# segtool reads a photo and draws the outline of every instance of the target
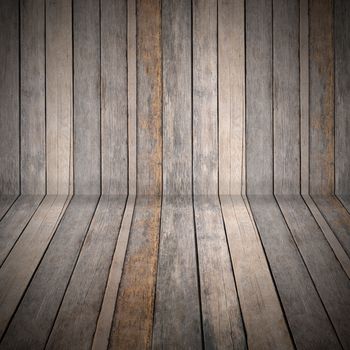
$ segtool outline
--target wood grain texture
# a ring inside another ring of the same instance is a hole
[[[162,190],[162,75],[161,32],[161,4],[160,0],[137,0],[137,193],[141,195],[159,195]]]
[[[20,34],[21,42],[20,46],[21,54],[20,70],[21,78],[21,88],[20,90],[21,102],[21,193],[26,194],[41,194],[45,193],[46,187],[46,178],[45,174],[46,170],[45,151],[45,25],[45,0],[20,0],[20,15],[21,19],[20,28]]]
[[[46,3],[46,153],[47,175],[47,194],[67,194],[72,193],[73,189],[73,151],[72,147],[73,141],[73,75],[72,58],[72,0],[57,1],[53,0],[48,0]]]
[[[100,191],[100,86],[100,39],[99,0],[74,0],[73,4],[74,58],[74,188],[76,194],[98,194]]]
[[[246,331],[248,335],[247,342],[250,349],[293,349],[293,346],[274,285],[255,224],[250,217],[242,197],[238,196],[220,196],[221,206],[227,234],[227,239],[230,250],[240,303]]]
[[[301,196],[277,196],[278,203],[280,207],[295,241],[316,287],[330,318],[337,334],[344,349],[350,348],[350,334],[348,331],[348,327],[350,320],[350,304],[348,303],[350,296],[350,281],[336,257],[316,222],[312,216]]]
[[[218,191],[218,138],[217,132],[218,128],[217,111],[217,2],[213,0],[197,0],[192,3],[193,11],[193,98],[193,189],[195,194],[216,194]]]
[[[159,234],[160,224],[161,198],[157,196],[142,196],[137,198],[135,208],[134,216],[131,227],[128,246],[123,271],[123,275],[119,289],[109,344],[109,349],[147,349],[151,348],[152,336],[154,302],[157,267]]]
[[[127,43],[127,5],[125,0],[102,0],[101,3],[101,139],[101,165],[102,193],[107,194],[127,194],[128,190],[128,180],[127,117],[127,59],[126,55]]]
[[[244,151],[245,135],[244,131],[245,117],[245,45],[244,0],[218,0],[218,98],[219,104],[218,108],[219,112],[219,194],[240,194],[244,183],[244,160],[245,156]]]
[[[272,6],[270,0],[254,1],[256,0],[247,0],[246,3],[246,113],[246,150],[247,194],[268,194],[273,192],[273,150],[272,145],[273,139],[272,104]]]
[[[277,204],[276,199],[272,196],[249,196],[249,200],[253,214],[265,251],[270,267],[284,310],[295,344],[298,349],[316,349],[321,348],[340,349],[341,347],[330,321],[326,313],[312,281]]]
[[[341,202],[345,208],[346,208],[349,213],[350,213],[350,196],[346,195],[338,195],[337,197]]]
[[[175,348],[190,349],[198,349],[202,347],[201,326],[196,255],[196,249],[192,200],[191,196],[168,196],[163,198],[158,268],[153,337],[153,349]]]
[[[198,255],[203,325],[204,347],[210,349],[214,348],[225,349],[244,349],[247,347],[240,310],[230,256],[227,244],[224,226],[218,197],[214,196],[195,196],[194,201],[195,221]]]
[[[162,31],[163,53],[163,144],[163,193],[166,195],[188,195],[192,193],[192,122],[191,83],[191,2],[184,0],[168,0],[162,2]]]
[[[55,318],[81,248],[98,200],[98,196],[74,196],[70,202],[51,242],[35,274],[1,343],[1,348],[6,349],[21,348],[38,349],[44,348],[54,322]],[[34,318],[36,323],[33,325]]]
[[[350,59],[350,5],[349,1],[343,0],[334,0],[334,26],[335,64],[335,154],[335,190],[337,194],[345,194],[350,195],[350,122],[349,118],[350,96],[350,69],[349,65]]]
[[[14,194],[12,195],[0,195],[0,220],[2,219],[7,212],[11,207],[18,197],[18,195]]]
[[[299,93],[299,0],[284,0],[280,1],[276,1],[273,6],[273,105],[274,141],[273,145],[274,155],[274,193],[281,194],[297,194],[300,190],[300,136],[299,132],[300,116]]]
[[[331,194],[334,190],[334,69],[333,38],[333,0],[326,0],[322,1],[314,0],[310,0],[309,4],[310,52],[310,130],[310,194]]]
[[[0,73],[1,80],[0,91],[0,147],[1,151],[0,156],[0,194],[17,194],[20,192],[19,181],[19,170],[20,166],[19,161],[19,8],[18,3],[12,0],[3,0],[0,3]]]
[[[64,194],[59,196],[53,195],[47,195],[44,199],[13,249],[1,268],[0,273],[0,337],[2,336],[25,291],[30,280],[47,248],[61,218],[67,198]]]

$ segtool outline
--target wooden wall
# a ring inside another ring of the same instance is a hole
[[[347,0],[162,0],[0,0],[0,136],[0,194],[20,193],[29,194],[47,193],[106,194],[138,193],[143,195],[176,194],[257,194],[332,193],[349,194],[350,188],[350,87],[350,6]]]

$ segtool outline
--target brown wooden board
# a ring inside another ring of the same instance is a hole
[[[0,195],[0,220],[2,219],[11,207],[18,197],[18,195],[14,194],[12,195]]]

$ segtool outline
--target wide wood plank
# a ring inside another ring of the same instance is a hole
[[[191,196],[173,196],[164,198],[162,206],[160,240],[157,282],[155,309],[155,321],[153,332],[153,349],[175,348],[190,349],[198,349],[202,347],[200,307],[197,270],[195,234],[194,229],[193,206]]]
[[[11,207],[18,197],[18,195],[14,194],[12,195],[0,195],[0,220],[2,219],[7,212]]]
[[[202,311],[204,344],[205,348],[236,349],[244,349],[247,347],[240,310],[235,283],[225,232],[218,196],[195,196],[194,201],[195,223],[198,252],[199,273]]]
[[[40,349],[44,347],[52,327],[59,307],[71,275],[93,215],[98,200],[98,196],[75,196],[71,201],[55,234],[28,288],[18,309],[11,322],[3,340],[0,346],[4,349],[22,348],[35,349]]]
[[[20,15],[21,19],[20,28],[20,36],[21,40],[20,44],[21,56],[20,68],[21,84],[20,92],[21,105],[21,193],[26,194],[34,194],[45,193],[46,185],[45,138],[45,25],[45,0],[20,0]]]
[[[161,198],[156,196],[142,196],[137,198],[135,208],[133,220],[130,233],[128,246],[123,271],[123,275],[119,289],[109,344],[109,348],[142,349],[151,349],[153,318],[154,302],[157,267],[161,204]]]
[[[242,197],[240,196],[220,196],[222,211],[227,234],[227,239],[230,250],[237,288],[238,293],[246,330],[248,337],[247,341],[249,348],[256,349],[293,349],[293,346],[273,282],[256,227],[250,217]]]
[[[0,2],[0,75],[1,79],[0,92],[0,150],[0,194],[14,194],[19,193],[20,189],[19,184],[19,170],[20,166],[19,161],[19,7],[17,2],[12,0],[4,0]]]

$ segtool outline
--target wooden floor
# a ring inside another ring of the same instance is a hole
[[[0,349],[145,349],[149,348],[180,349],[246,349],[350,349],[350,259],[350,215],[346,206],[348,198],[296,196],[194,196],[140,196],[136,197],[83,195],[73,196],[37,196],[1,197],[0,246]]]

